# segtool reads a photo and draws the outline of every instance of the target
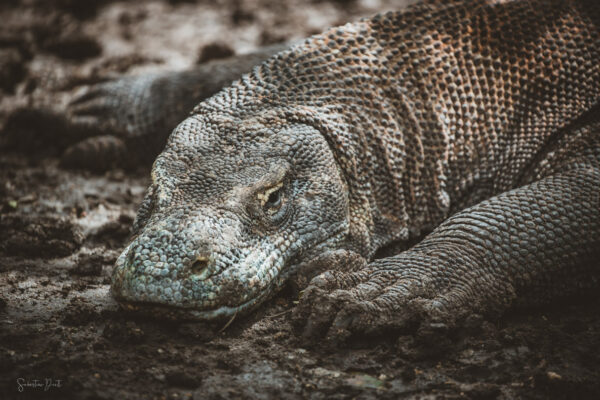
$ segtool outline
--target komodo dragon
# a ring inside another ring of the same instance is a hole
[[[403,327],[410,317],[458,323],[468,315],[498,313],[513,305],[542,303],[554,297],[590,292],[598,286],[600,251],[600,4],[595,0],[566,1],[552,0],[504,1],[466,0],[462,1],[430,1],[332,29],[274,55],[227,88],[196,106],[190,116],[177,126],[153,166],[151,183],[134,224],[134,237],[117,260],[112,283],[112,295],[126,307],[183,318],[214,319],[248,311],[276,292],[300,267],[316,263],[328,269],[312,279],[294,312],[294,319],[307,335],[337,332],[361,333]],[[188,97],[197,83],[191,73],[186,80],[166,79]],[[88,95],[77,106],[99,99]]]

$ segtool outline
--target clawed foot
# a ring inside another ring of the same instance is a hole
[[[61,163],[64,167],[103,171],[113,167],[133,167],[145,163],[149,165],[161,149],[174,126],[185,116],[187,112],[172,113],[172,105],[166,106],[162,103],[169,100],[163,80],[159,74],[122,78],[77,88],[73,94],[55,93],[56,102],[45,101],[37,106],[20,109],[12,113],[6,124],[4,141],[8,147],[19,149],[30,152],[32,147],[45,151],[49,149],[62,152]],[[66,103],[63,97],[73,97]]]
[[[81,140],[68,147],[63,154],[61,164],[66,167],[103,171],[116,166],[123,167],[131,167],[153,159],[163,146],[170,131],[167,127],[169,117],[165,114],[169,111],[162,107],[160,75],[144,75],[139,77],[128,77],[81,88],[67,107],[66,116],[71,129],[86,133]]]
[[[397,256],[375,261],[369,264],[363,261],[361,266],[351,271],[327,271],[314,278],[302,294],[299,305],[295,308],[293,320],[299,334],[306,340],[313,342],[323,338],[330,344],[342,344],[349,338],[359,336],[374,337],[387,334],[420,333],[428,336],[432,332],[448,331],[462,324],[469,316],[501,308],[496,296],[506,292],[506,286],[499,292],[497,285],[486,287],[486,276],[470,280],[468,275],[462,277],[447,271],[450,266],[460,272],[464,268],[446,265],[440,260],[433,257],[415,256],[407,252]]]
[[[281,45],[262,49],[255,53],[203,64],[187,71],[175,71],[124,77],[78,88],[74,93],[61,92],[48,101],[44,100],[38,109],[27,108],[16,112],[8,130],[7,138],[0,138],[10,147],[31,151],[33,141],[42,149],[49,148],[64,151],[62,166],[101,171],[117,166],[126,168],[142,165],[150,165],[165,145],[168,137],[176,126],[183,121],[200,101],[212,95],[262,61],[286,47]]]
[[[156,74],[137,76],[121,78],[78,89],[67,108],[67,114],[71,123],[75,126],[122,138],[135,137],[148,135],[156,123],[166,118],[162,114],[166,112],[160,108],[161,97],[167,94],[160,92],[166,90],[161,83],[162,75]]]

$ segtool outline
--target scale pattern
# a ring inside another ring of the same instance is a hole
[[[136,235],[117,262],[112,291],[121,303],[179,315],[206,318],[230,316],[259,304],[300,268],[329,252],[333,255],[327,271],[312,280],[295,311],[295,319],[307,335],[361,332],[404,326],[414,315],[457,321],[474,312],[501,311],[520,301],[539,302],[596,286],[600,251],[600,5],[594,1],[500,1],[468,0],[460,1],[431,1],[329,30],[268,59],[232,85],[197,106],[191,115],[174,131],[153,169],[153,182],[136,222]],[[417,245],[404,252],[381,258],[377,254],[394,243],[409,243],[424,237]]]
[[[190,70],[129,76],[82,88],[69,103],[66,111],[54,112],[59,123],[79,142],[71,143],[63,155],[61,162],[62,166],[99,171],[105,171],[113,167],[132,168],[151,163],[164,147],[168,136],[175,126],[184,119],[198,102],[214,94],[257,64],[289,46],[281,43],[259,49],[252,53],[206,62]]]

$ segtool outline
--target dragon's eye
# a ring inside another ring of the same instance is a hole
[[[258,198],[265,213],[272,214],[278,211],[282,204],[283,200],[283,182],[276,185],[267,189],[263,193],[258,194]]]

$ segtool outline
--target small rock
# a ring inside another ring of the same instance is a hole
[[[562,376],[557,373],[552,371],[548,371],[547,373],[547,377],[551,380],[558,380],[562,379]]]
[[[197,63],[199,64],[207,62],[212,60],[219,59],[227,58],[233,56],[235,53],[233,49],[228,45],[224,43],[217,42],[206,45],[200,51]]]
[[[253,12],[244,8],[238,3],[234,8],[231,14],[231,19],[234,25],[240,25],[246,23],[251,22],[256,18]]]
[[[353,387],[363,388],[380,389],[384,389],[384,382],[381,380],[369,375],[365,374],[354,374],[344,380],[346,384]]]
[[[342,373],[339,371],[334,371],[326,369],[321,367],[316,368],[312,370],[313,375],[320,377],[323,377],[336,378],[340,377]]]

